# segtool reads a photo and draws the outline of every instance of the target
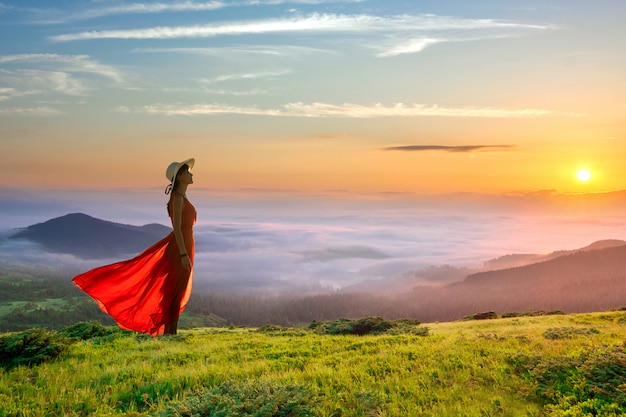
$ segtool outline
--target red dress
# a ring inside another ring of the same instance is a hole
[[[184,310],[191,295],[193,272],[183,268],[179,250],[173,232],[132,259],[96,268],[73,278],[73,283],[97,301],[100,308],[114,319],[120,327],[128,330],[146,333],[155,336],[163,334],[167,324],[177,319]],[[194,247],[193,226],[196,220],[196,209],[183,195],[184,203],[182,213],[182,231],[185,243],[185,248],[193,263],[194,255]],[[172,198],[176,192],[172,192],[168,206],[168,211],[171,218]]]

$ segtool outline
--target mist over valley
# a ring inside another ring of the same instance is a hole
[[[188,308],[189,315],[216,318],[221,323],[254,324],[291,324],[345,316],[382,315],[390,318],[413,317],[427,321],[455,320],[483,310],[512,311],[543,310],[589,311],[625,306],[626,256],[608,254],[625,250],[626,220],[613,206],[622,194],[595,196],[581,204],[562,204],[570,197],[543,193],[523,196],[450,195],[446,196],[374,195],[349,196],[337,191],[314,195],[295,195],[288,192],[251,190],[237,193],[197,190],[189,195],[200,216],[195,228],[196,252],[193,295]],[[71,277],[92,268],[135,256],[170,231],[164,197],[155,191],[136,192],[92,193],[22,193],[3,208],[3,229],[0,244],[0,267],[5,278],[21,274],[60,281],[72,297],[86,297],[71,286]],[[597,254],[590,258],[582,258],[586,252]]]

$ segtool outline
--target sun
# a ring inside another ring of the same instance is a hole
[[[580,169],[577,173],[577,177],[579,181],[584,182],[586,182],[590,180],[591,178],[591,174],[589,170],[585,169]]]

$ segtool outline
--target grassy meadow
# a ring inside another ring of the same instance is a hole
[[[423,334],[341,335],[320,334],[307,329],[269,327],[260,329],[242,328],[202,328],[181,331],[179,335],[156,338],[112,330],[105,335],[72,342],[55,358],[33,365],[4,366],[0,375],[0,416],[387,416],[547,416],[624,415],[626,408],[626,312],[616,311],[603,313],[542,316],[421,324],[429,330]],[[45,334],[53,340],[57,332]]]

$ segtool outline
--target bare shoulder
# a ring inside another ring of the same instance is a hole
[[[177,193],[172,196],[172,203],[176,206],[178,206],[183,205],[184,201],[184,197],[180,194]]]

